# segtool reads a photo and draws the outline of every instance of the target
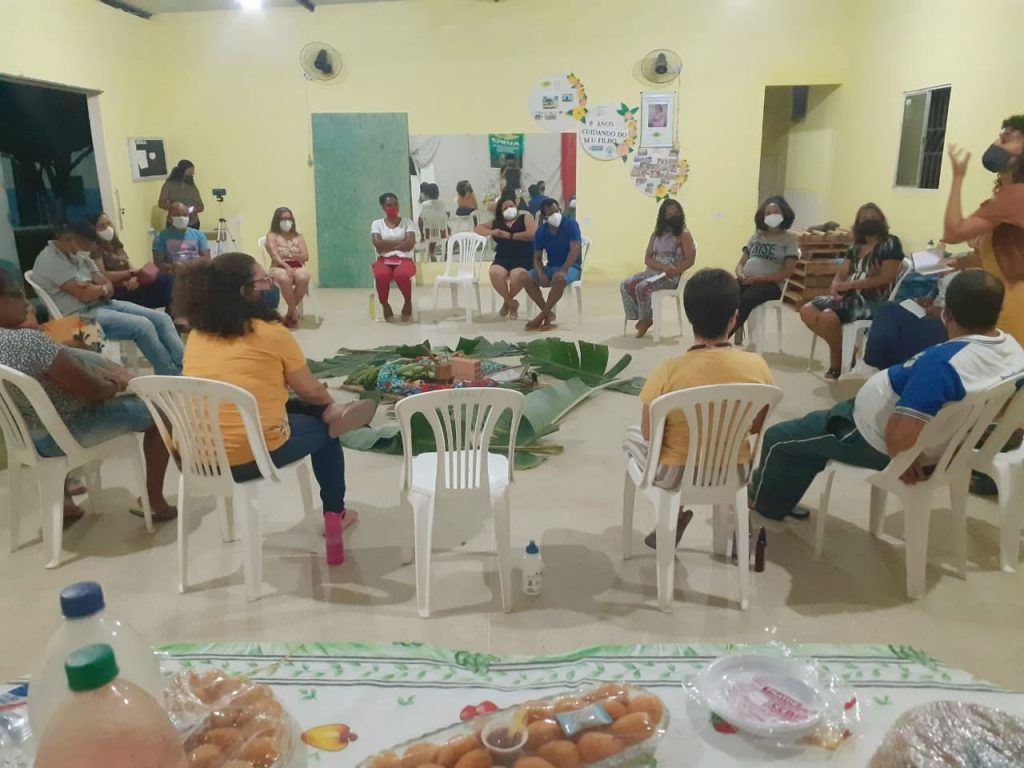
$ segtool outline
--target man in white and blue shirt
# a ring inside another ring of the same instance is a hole
[[[957,275],[948,285],[943,318],[950,340],[932,347],[901,364],[872,375],[854,399],[839,403],[835,407],[773,426],[765,432],[760,465],[751,477],[751,506],[766,518],[806,517],[807,513],[796,506],[816,476],[830,460],[877,470],[885,468],[892,457],[914,446],[925,425],[948,403],[960,401],[968,394],[984,390],[1024,370],[1024,351],[1014,338],[996,328],[1004,297],[1003,283],[982,270],[970,270]],[[945,444],[927,446],[924,456],[939,456]],[[917,465],[903,478],[907,482],[916,482]]]

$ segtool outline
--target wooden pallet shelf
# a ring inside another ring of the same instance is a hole
[[[846,230],[840,230],[827,235],[797,230],[791,230],[799,239],[801,255],[793,274],[789,279],[783,301],[797,309],[812,298],[829,294],[832,281],[839,269],[853,240],[852,234]]]

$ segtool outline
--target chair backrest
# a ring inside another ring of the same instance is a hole
[[[0,424],[9,459],[18,461],[27,466],[35,465],[39,457],[21,409],[11,390],[18,391],[34,412],[61,450],[69,457],[81,450],[80,445],[71,434],[40,383],[33,377],[7,366],[0,365]]]
[[[792,278],[792,274],[790,277],[787,277],[783,284],[781,294],[779,301],[783,301],[787,293],[789,284]],[[797,249],[798,253],[796,258],[798,263],[803,260],[802,249],[798,247]]]
[[[904,257],[901,264],[898,274],[888,297],[890,301],[895,300],[902,283],[906,276],[914,270],[913,261],[910,257]]]
[[[1024,388],[1018,388],[1012,395],[1004,410],[996,415],[992,432],[986,437],[983,445],[974,449],[974,462],[989,464],[997,453],[1001,452],[1015,430],[1019,429],[1024,422]]]
[[[179,456],[180,471],[189,478],[194,491],[201,493],[230,493],[233,482],[220,424],[222,408],[235,408],[241,417],[255,461],[263,478],[277,482],[279,478],[270,457],[261,428],[256,400],[251,393],[235,385],[206,379],[175,376],[142,376],[132,380],[128,387],[145,403],[171,456]]]
[[[426,240],[441,240],[446,238],[449,225],[448,215],[443,209],[437,206],[427,206],[421,209],[420,216]]]
[[[898,477],[920,457],[927,466],[935,465],[926,483],[945,485],[962,473],[966,473],[975,455],[974,449],[982,439],[985,430],[998,416],[1015,393],[1018,382],[1024,378],[1024,372],[997,383],[985,390],[968,394],[963,400],[947,404],[922,430],[914,446],[894,457],[884,472],[890,483],[899,482]],[[932,453],[938,445],[943,447],[937,459]]]
[[[486,246],[487,238],[474,232],[459,232],[447,240],[445,275],[449,277],[470,275],[475,273],[477,257]]]
[[[31,286],[37,295],[43,302],[46,307],[51,319],[61,319],[63,314],[54,301],[51,295],[38,284],[34,279],[34,275],[32,270],[28,270],[24,274],[25,281]]]
[[[498,388],[477,388],[473,387],[413,395],[402,400],[395,407],[403,442],[406,488],[410,484],[414,444],[413,417],[418,414],[425,418],[432,432],[438,457],[435,491],[452,493],[472,491],[489,492],[490,484],[488,453],[495,430],[506,411],[512,412],[507,434],[508,482],[512,482],[515,447],[515,440],[521,420],[524,397],[520,392]]]
[[[266,242],[267,238],[265,235],[258,238],[257,245],[257,251],[255,255],[255,258],[265,265],[268,269],[273,264],[269,253],[266,248]]]
[[[655,399],[650,405],[651,445],[643,486],[653,485],[658,470],[667,417],[674,412],[681,412],[687,424],[689,439],[681,490],[686,503],[731,503],[741,482],[738,472],[740,452],[756,419],[763,411],[766,419],[782,397],[782,391],[775,386],[756,384],[727,384],[696,387],[665,394]],[[764,429],[756,436],[755,457]]]

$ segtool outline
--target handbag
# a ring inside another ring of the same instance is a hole
[[[90,351],[101,353],[106,345],[107,339],[101,327],[95,320],[77,314],[73,314],[41,324],[40,329],[56,343]]]
[[[159,269],[153,262],[149,262],[141,267],[136,273],[135,276],[140,287],[150,285],[156,282],[159,275]]]

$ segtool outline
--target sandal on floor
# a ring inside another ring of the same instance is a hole
[[[178,513],[176,508],[172,506],[165,511],[161,512],[152,511],[152,522],[157,523],[168,522],[177,519]],[[142,509],[141,499],[136,498],[135,502],[138,507],[134,506],[129,509],[129,513],[140,518],[144,518],[144,513]]]
[[[834,381],[838,380],[841,375],[841,369],[837,368],[829,368],[824,375],[824,379],[827,381]]]

